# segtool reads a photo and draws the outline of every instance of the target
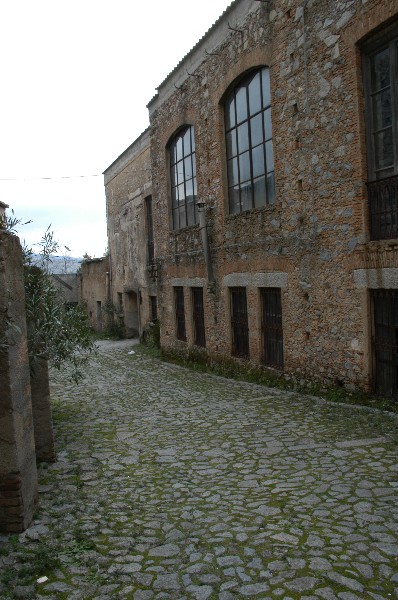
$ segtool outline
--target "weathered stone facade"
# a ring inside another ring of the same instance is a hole
[[[380,273],[397,268],[396,241],[369,241],[366,182],[368,178],[360,43],[369,35],[398,15],[398,5],[392,1],[371,0],[354,3],[348,0],[260,2],[241,0],[232,4],[224,15],[160,86],[157,96],[150,102],[152,171],[156,200],[156,252],[164,261],[161,302],[162,343],[166,346],[175,346],[173,285],[184,286],[186,315],[190,314],[190,279],[197,277],[205,283],[205,267],[198,225],[177,231],[168,231],[163,224],[170,223],[170,205],[165,150],[172,134],[184,125],[195,125],[198,196],[205,204],[216,287],[205,293],[206,345],[210,352],[231,355],[229,286],[243,286],[247,289],[250,360],[261,362],[260,287],[271,285],[281,289],[285,372],[298,377],[369,388],[372,382],[371,318],[369,291],[363,281],[370,265]],[[275,162],[276,202],[263,208],[228,216],[224,122],[224,96],[244,72],[261,66],[269,66],[271,79],[271,101]],[[193,344],[189,317],[187,323],[187,345]]]
[[[398,290],[398,234],[387,239],[375,239],[370,230],[367,182],[377,177],[370,174],[365,121],[365,89],[362,59],[370,40],[381,39],[388,26],[398,36],[398,6],[395,0],[286,0],[276,1],[236,0],[163,82],[149,104],[154,223],[161,344],[167,348],[189,349],[197,343],[192,288],[202,288],[205,337],[200,338],[209,353],[228,357],[236,353],[233,290],[242,291],[247,301],[248,360],[263,365],[266,342],[263,290],[275,291],[280,299],[281,326],[283,330],[283,358],[280,367],[288,378],[316,381],[323,384],[374,389],[377,369],[372,341],[376,321],[372,290]],[[264,206],[229,214],[225,106],[231,92],[238,89],[243,77],[264,68],[269,72],[272,122],[272,138],[275,161],[275,199]],[[205,221],[177,229],[171,214],[180,208],[172,196],[178,186],[172,181],[174,140],[189,127],[194,133],[196,148],[197,201],[201,203]],[[131,272],[140,272],[144,263],[126,231],[131,231],[127,201],[140,186],[138,172],[125,169],[119,182],[125,215],[115,203],[118,194],[107,185],[109,234],[121,283],[127,253],[132,252]],[[386,367],[394,389],[398,393],[395,363]],[[185,333],[178,333],[180,313],[185,317]],[[395,297],[387,300],[394,307]],[[388,352],[395,351],[392,341]]]
[[[25,312],[25,300],[21,246],[17,237],[0,230],[0,530],[8,532],[21,532],[30,524],[38,497],[38,492],[34,432],[33,425]]]
[[[87,312],[91,325],[95,331],[101,332],[107,325],[108,314],[107,313],[107,302],[110,296],[109,283],[109,256],[100,258],[85,260],[81,263],[80,272],[80,301],[86,306]]]
[[[146,325],[154,316],[157,292],[155,278],[156,266],[152,264],[148,233],[151,225],[148,221],[148,211],[151,207],[152,191],[149,130],[147,130],[104,172],[107,206],[108,238],[109,242],[111,295],[117,317],[123,325],[127,337],[141,335]]]

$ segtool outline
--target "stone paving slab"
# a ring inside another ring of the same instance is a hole
[[[219,599],[252,598],[294,600],[353,600],[398,598],[398,473],[397,418],[390,415],[329,403],[304,396],[185,370],[130,351],[131,342],[116,345],[102,344],[98,355],[91,360],[85,383],[76,388],[62,373],[53,373],[52,391],[58,460],[54,465],[40,465],[40,508],[30,529],[20,536],[0,537],[0,598],[109,599]]]

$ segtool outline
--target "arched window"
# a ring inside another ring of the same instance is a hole
[[[274,161],[272,135],[270,87],[269,69],[265,67],[247,74],[227,97],[225,104],[225,122],[228,177],[229,211],[232,214],[274,203],[275,196]]]
[[[198,219],[196,203],[197,193],[196,168],[196,161],[194,131],[193,126],[188,126],[178,132],[173,138],[169,146],[170,160],[170,173],[171,189],[173,229],[180,229],[197,223]]]

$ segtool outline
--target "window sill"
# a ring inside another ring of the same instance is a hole
[[[247,218],[251,216],[256,214],[267,213],[273,213],[277,208],[276,202],[262,207],[249,209],[238,213],[230,214],[225,214],[225,220],[232,220],[242,218]]]

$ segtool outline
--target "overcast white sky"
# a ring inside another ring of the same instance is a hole
[[[59,242],[71,248],[71,256],[80,256],[86,251],[92,256],[102,256],[106,247],[105,198],[102,173],[139,135],[149,124],[146,105],[155,93],[156,88],[179,61],[196,43],[230,4],[230,0],[154,0],[148,1],[120,0],[11,0],[0,4],[0,41],[2,90],[0,104],[0,199],[14,209],[16,217],[34,221],[20,230],[20,236],[30,244],[37,242],[50,223]]]

